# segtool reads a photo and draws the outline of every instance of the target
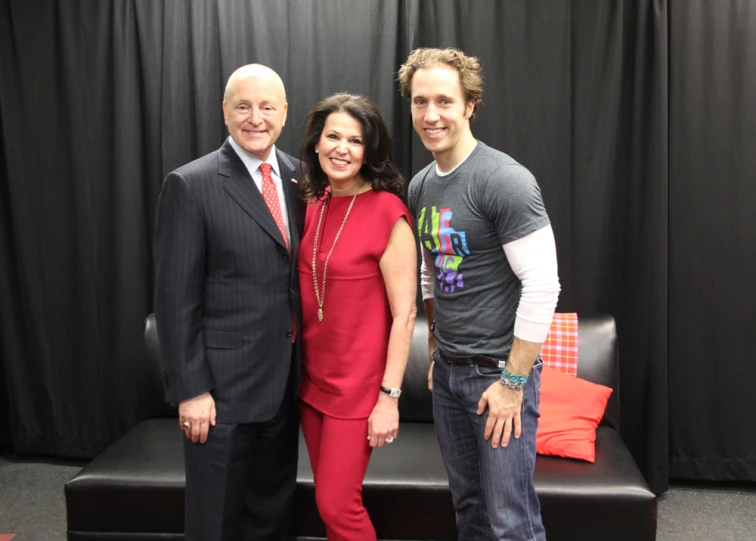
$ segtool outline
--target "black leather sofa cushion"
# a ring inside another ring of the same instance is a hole
[[[616,326],[613,317],[606,315],[594,315],[584,316],[580,315],[578,319],[578,377],[612,388],[614,392],[610,395],[601,424],[620,431],[619,367]]]
[[[68,527],[70,532],[176,533],[183,533],[185,475],[181,432],[175,419],[164,418],[147,420],[139,424],[86,466],[80,473],[65,485]]]
[[[179,535],[183,528],[183,501],[184,479],[181,434],[174,419],[153,419],[142,423],[91,463],[84,472],[66,486],[69,507],[68,530],[81,536],[68,539],[106,539],[88,536],[85,532],[106,532],[169,534]],[[649,492],[629,453],[613,428],[600,427],[597,433],[597,455],[595,464],[538,456],[535,479],[550,540],[604,540],[607,532],[613,532],[612,539],[622,541],[653,539],[656,508],[655,496]],[[363,497],[381,539],[435,539],[439,541],[456,539],[454,515],[444,469],[432,423],[403,423],[397,440],[391,445],[375,450],[365,479]],[[314,501],[314,484],[304,441],[300,437],[300,454],[297,489],[291,534],[299,539],[325,535]]]
[[[153,418],[137,425],[65,485],[69,541],[159,541],[183,539],[183,501],[184,481],[182,439],[173,408],[165,407],[162,401],[162,366],[153,317],[147,318],[143,361],[145,411]],[[399,438],[390,445],[374,451],[364,483],[363,498],[381,539],[403,540],[420,539],[443,541],[457,539],[446,472],[441,458],[432,422],[431,394],[427,391],[427,323],[418,319],[400,402],[401,425]],[[597,434],[595,464],[539,455],[536,462],[535,479],[549,541],[653,541],[656,529],[656,502],[619,435],[619,402],[615,392],[611,398]],[[613,319],[608,316],[588,316],[579,318],[579,376],[618,389],[618,371],[616,333]],[[298,481],[291,527],[292,540],[307,541],[326,538],[315,504],[313,479],[304,441],[300,437]]]
[[[634,460],[617,432],[610,428],[599,425],[597,431],[595,463],[542,456],[537,457],[535,472],[535,482],[542,508],[544,523],[549,541],[570,540],[593,541],[629,541],[654,540],[656,536],[657,510],[656,496],[650,491]]]

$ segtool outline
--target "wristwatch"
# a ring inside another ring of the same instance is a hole
[[[401,394],[401,389],[397,388],[389,388],[382,386],[381,385],[380,390],[383,392],[387,394],[393,398],[399,398]]]

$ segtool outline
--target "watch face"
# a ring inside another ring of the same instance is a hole
[[[399,398],[401,394],[401,390],[400,389],[392,388],[390,394],[391,397],[395,398]]]

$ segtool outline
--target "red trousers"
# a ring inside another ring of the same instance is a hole
[[[372,451],[367,438],[367,419],[337,419],[321,413],[300,400],[301,421],[314,476],[316,501],[320,516],[325,524],[329,541],[376,541],[376,535],[373,525],[362,502],[362,485]]]

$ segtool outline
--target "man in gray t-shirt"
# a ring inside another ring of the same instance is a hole
[[[436,327],[436,344],[443,353],[458,357],[480,354],[506,359],[512,344],[516,309],[520,296],[521,282],[513,272],[502,247],[550,224],[534,177],[524,168],[507,155],[478,142],[468,157],[448,174],[438,174],[435,162],[429,165],[416,176],[409,189],[409,206],[417,224],[417,232],[422,246],[433,255],[436,281],[434,296]]]
[[[546,540],[533,480],[541,365],[538,355],[550,325],[559,292],[559,285],[554,238],[537,183],[528,170],[507,155],[475,140],[469,127],[483,95],[479,61],[454,49],[420,49],[413,51],[398,73],[403,94],[411,100],[413,126],[426,147],[436,160],[417,174],[410,183],[408,203],[415,220],[422,253],[421,284],[426,314],[430,325],[429,342],[430,362],[429,387],[433,392],[434,418],[442,454],[448,473],[460,539]]]

